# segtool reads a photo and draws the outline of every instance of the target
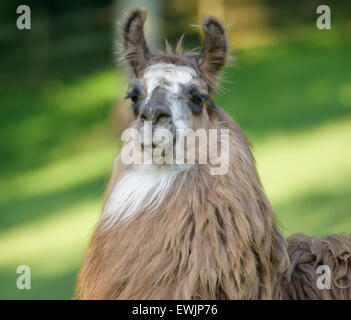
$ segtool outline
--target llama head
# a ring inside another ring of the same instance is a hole
[[[178,129],[183,130],[196,130],[202,128],[208,129],[215,114],[216,107],[212,100],[218,80],[219,72],[226,62],[227,56],[227,41],[224,28],[219,21],[211,17],[204,17],[202,27],[205,36],[203,47],[200,53],[189,52],[184,54],[180,53],[181,40],[178,44],[175,54],[169,48],[165,54],[152,54],[147,45],[144,36],[143,28],[146,17],[146,11],[135,9],[129,15],[123,27],[124,43],[124,56],[131,69],[131,78],[126,98],[131,100],[133,110],[135,118],[135,124],[141,134],[145,128],[145,122],[149,123],[152,128],[152,133],[159,129],[167,129],[170,133],[171,143],[177,142]],[[153,142],[152,147],[158,145]],[[142,145],[146,141],[141,141]]]

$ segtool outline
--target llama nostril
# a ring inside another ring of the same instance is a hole
[[[140,116],[139,115],[141,122],[147,121],[151,121],[151,111],[149,107],[145,106],[141,109]]]
[[[140,119],[142,122],[146,121],[150,121],[150,110],[148,110],[145,108],[144,107],[141,111],[140,115]]]
[[[140,119],[142,122],[145,121],[151,121],[153,125],[166,125],[170,122],[171,116],[171,114],[168,106],[161,104],[159,105],[155,105],[151,106],[149,105],[145,105],[142,109],[140,115]]]
[[[143,121],[147,121],[147,117],[143,114],[142,115],[141,113],[140,118],[142,121],[143,123]]]
[[[165,124],[167,124],[170,120],[170,115],[168,114],[163,113],[159,115],[154,122],[154,124],[160,125]]]

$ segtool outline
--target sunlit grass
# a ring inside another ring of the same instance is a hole
[[[82,263],[89,238],[97,219],[101,205],[99,200],[93,201],[80,203],[74,207],[67,208],[61,211],[56,212],[55,216],[22,226],[4,233],[0,236],[0,251],[2,255],[0,262],[0,280],[2,284],[0,292],[0,299],[24,299],[28,298],[51,299],[70,299],[72,295],[78,269]],[[15,286],[17,277],[16,270],[19,265],[29,265],[31,272],[31,290],[17,290]]]
[[[98,217],[101,205],[100,199],[96,199],[92,201],[80,203],[77,205],[57,212],[54,216],[31,223],[3,233],[0,239],[0,250],[2,254],[2,258],[0,262],[0,268],[13,266],[24,264],[31,266],[42,276],[50,274],[54,277],[76,267],[81,261],[84,250],[88,242],[88,237]]]
[[[344,232],[351,233],[351,150],[350,146],[351,128],[351,117],[304,132],[296,134],[276,134],[255,146],[258,168],[263,184],[286,234],[297,232],[303,232],[313,236],[320,236],[324,234],[336,232]]]
[[[342,120],[313,129],[306,132],[293,134],[275,133],[264,142],[255,146],[257,163],[266,191],[274,203],[280,204],[315,190],[334,190],[338,188],[338,185],[342,185],[351,180],[351,149],[350,145],[351,129],[351,117],[347,119]]]
[[[63,83],[58,80],[52,80],[47,82],[41,89],[40,93],[44,101],[47,105],[51,105],[60,110],[70,114],[72,116],[76,115],[80,116],[85,112],[91,113],[93,109],[101,107],[101,103],[112,101],[116,99],[120,99],[123,94],[126,84],[122,76],[114,70],[108,70],[97,73],[93,76],[88,76],[81,79],[74,84],[68,83]]]
[[[112,161],[118,150],[118,141],[116,140],[115,144],[110,144],[102,148],[97,146],[95,150],[87,151],[83,153],[78,153],[64,159],[51,163],[46,166],[32,170],[20,175],[16,175],[8,179],[3,179],[0,183],[0,191],[2,195],[2,199],[7,201],[12,197],[17,197],[42,195],[58,191],[81,184],[100,177],[107,174],[108,168],[112,169]]]

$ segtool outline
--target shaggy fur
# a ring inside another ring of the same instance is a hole
[[[208,165],[192,165],[176,172],[170,170],[163,173],[167,192],[160,194],[158,186],[149,186],[142,199],[135,206],[123,207],[114,220],[108,215],[111,195],[115,196],[115,190],[130,177],[135,177],[129,181],[138,181],[139,169],[134,165],[126,165],[117,157],[106,194],[105,208],[92,237],[85,260],[79,275],[76,291],[77,298],[84,299],[305,299],[350,298],[351,260],[351,237],[338,235],[315,240],[302,235],[290,236],[288,244],[277,227],[272,207],[265,194],[258,175],[248,141],[238,126],[226,113],[213,103],[212,97],[202,112],[207,115],[207,128],[230,129],[230,146],[223,151],[229,153],[229,170],[226,175],[212,176]],[[201,53],[152,55],[147,48],[142,30],[145,19],[145,11],[137,9],[132,11],[124,27],[126,57],[136,78],[140,77],[147,66],[161,62],[192,67],[207,85],[207,92],[212,96],[217,83],[219,70],[225,65],[227,53],[227,42],[224,29],[215,18],[205,17],[203,24],[205,42]],[[316,289],[316,266],[327,263],[332,269],[333,286],[328,292]],[[149,174],[151,179],[163,169],[154,168]]]
[[[291,260],[291,264],[285,275],[282,284],[284,299],[329,299],[351,299],[351,236],[347,235],[331,235],[323,237],[319,239],[314,239],[302,234],[295,234],[287,238],[288,244],[288,252]],[[319,290],[316,285],[317,279],[320,275],[315,272],[320,265],[325,265],[331,267],[331,286],[330,290]]]
[[[91,241],[88,253],[79,280],[80,297],[84,299],[261,299],[282,298],[279,286],[281,276],[287,265],[288,260],[285,241],[275,225],[272,208],[263,191],[254,165],[254,161],[247,142],[237,125],[221,110],[217,108],[217,117],[216,126],[230,129],[231,133],[230,157],[231,161],[229,173],[223,176],[211,176],[207,165],[191,167],[178,175],[171,191],[163,201],[154,203],[152,208],[142,207],[127,219],[120,219],[113,225],[105,228],[104,218],[100,221]],[[113,174],[111,186],[116,185],[121,175],[127,170],[118,160]]]

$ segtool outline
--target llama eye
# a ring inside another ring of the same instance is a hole
[[[138,95],[133,94],[132,96],[132,94],[128,94],[124,99],[131,99],[133,103],[137,103],[138,99]]]
[[[190,101],[193,102],[193,103],[201,106],[204,102],[204,101],[208,100],[208,96],[206,94],[202,94],[198,92],[193,92],[190,97]]]
[[[126,99],[131,99],[134,104],[138,102],[139,98],[139,90],[137,88],[133,88],[127,95],[125,98]]]
[[[194,115],[199,115],[202,113],[203,105],[203,99],[198,95],[193,95],[190,97],[189,106],[191,110]]]
[[[191,101],[196,104],[198,105],[202,105],[203,101],[203,98],[199,95],[192,95],[191,97]]]
[[[135,95],[130,98],[134,104],[135,103],[138,101],[138,96]]]
[[[203,108],[204,102],[210,98],[205,94],[201,93],[199,89],[195,86],[191,85],[190,87],[186,88],[186,92],[188,96],[188,105],[194,116],[195,115],[201,115]]]

